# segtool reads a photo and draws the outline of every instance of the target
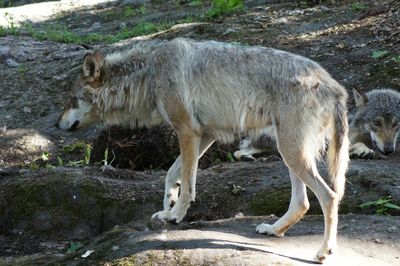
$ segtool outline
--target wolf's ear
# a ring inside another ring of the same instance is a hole
[[[367,97],[366,96],[361,94],[355,89],[353,89],[353,94],[355,101],[357,109],[358,108],[364,106],[368,101]]]
[[[87,79],[93,78],[92,79],[94,80],[99,78],[100,76],[100,70],[104,63],[104,58],[101,52],[97,50],[95,52],[91,53],[85,55],[82,70],[82,76]]]

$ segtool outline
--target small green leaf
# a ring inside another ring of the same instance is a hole
[[[392,57],[392,60],[397,63],[400,63],[400,55]]]
[[[364,208],[370,207],[371,206],[376,205],[376,201],[370,201],[359,205],[359,207]]]
[[[388,207],[387,208],[400,210],[400,206],[395,205],[395,204],[390,203],[386,203],[382,206]]]
[[[67,249],[67,253],[75,253],[79,248],[83,247],[83,244],[79,242],[70,242],[70,247]]]
[[[377,59],[385,56],[389,54],[390,53],[386,50],[376,50],[378,51],[374,51],[372,55],[372,58]]]
[[[231,153],[227,153],[227,157],[230,162],[234,162],[235,160]]]
[[[41,159],[44,161],[48,161],[50,157],[50,153],[46,152],[43,152],[41,156]]]
[[[64,164],[64,163],[61,157],[57,156],[58,164],[58,166],[62,167]]]

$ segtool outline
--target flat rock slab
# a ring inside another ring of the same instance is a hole
[[[95,239],[93,242],[79,250],[76,254],[52,261],[47,258],[47,262],[63,265],[307,265],[314,264],[312,259],[323,241],[323,218],[319,216],[307,216],[290,230],[285,237],[279,238],[256,234],[254,230],[256,225],[262,222],[273,222],[277,218],[272,216],[248,217],[187,224],[174,226],[170,225],[161,230],[138,230],[138,226],[117,227]],[[400,221],[397,217],[365,215],[345,215],[340,217],[338,244],[339,248],[327,261],[326,265],[400,265]],[[44,259],[31,257],[29,261],[23,263],[34,263]],[[95,251],[85,259],[81,257],[88,250]],[[22,262],[16,259],[13,263]]]

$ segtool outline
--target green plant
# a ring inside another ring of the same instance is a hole
[[[112,43],[125,39],[133,37],[142,35],[146,35],[170,28],[172,24],[168,22],[164,22],[157,24],[152,23],[148,22],[143,22],[136,25],[136,26],[131,29],[126,28],[121,31],[115,35],[108,35],[106,39],[107,41]]]
[[[352,3],[351,8],[354,11],[360,11],[365,9],[366,7],[367,6],[363,3],[359,2],[354,2],[356,3]]]
[[[363,203],[358,206],[362,208],[376,207],[376,214],[383,215],[383,214],[387,214],[387,211],[391,209],[400,210],[400,206],[390,202],[393,202],[393,199],[389,198],[385,198],[387,199],[380,199]]]
[[[206,13],[206,17],[210,18],[214,18],[218,17],[222,15],[230,14],[237,11],[243,10],[244,7],[243,0],[212,0],[212,8]]]
[[[11,34],[15,35],[19,33],[18,30],[18,29],[15,25],[13,16],[11,15],[7,12],[5,12],[4,16],[8,24],[7,28],[6,26],[5,28],[9,34]]]
[[[226,155],[229,161],[231,162],[235,162],[235,160],[232,154],[233,153],[227,153],[227,155]]]
[[[389,54],[389,51],[385,50],[377,50],[373,52],[371,56],[372,58],[377,59],[385,56]]]
[[[396,56],[393,56],[392,59],[394,62],[399,63],[400,63],[400,55]]]
[[[123,11],[124,18],[125,17],[130,17],[135,15],[144,14],[146,13],[146,8],[144,5],[138,8],[133,8],[130,6],[126,6]]]
[[[109,162],[108,163],[109,155],[109,151],[108,147],[107,147],[104,152],[104,155],[103,160],[97,163],[104,165],[102,166],[107,166],[112,164],[116,157],[116,156],[113,150],[111,150],[111,151],[113,155],[113,159]]]
[[[0,36],[5,36],[7,33],[6,27],[5,29],[3,26],[0,26]]]
[[[58,166],[62,167],[63,165],[64,167],[64,163],[62,158],[58,156],[57,155]]]
[[[24,75],[27,70],[27,67],[22,64],[18,65],[17,69],[16,69],[18,73],[22,76]]]
[[[83,244],[79,242],[75,242],[71,241],[69,244],[69,246],[67,250],[67,253],[72,254],[70,253],[75,253],[79,248],[83,247]]]
[[[63,152],[67,153],[76,152],[82,152],[84,149],[86,145],[86,143],[82,141],[78,141],[69,145],[67,145],[62,148]]]
[[[62,148],[63,152],[68,153],[79,153],[83,154],[83,158],[82,160],[74,161],[70,161],[65,165],[70,166],[76,166],[89,165],[92,151],[92,146],[82,141],[78,141],[74,143],[73,143]],[[57,157],[59,166],[63,166],[65,164],[64,163],[61,158]]]

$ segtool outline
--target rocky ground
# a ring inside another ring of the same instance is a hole
[[[278,157],[271,157],[265,162],[233,163],[231,153],[235,147],[219,146],[205,157],[204,167],[216,165],[199,173],[198,197],[182,225],[161,230],[148,224],[150,215],[161,208],[163,184],[166,169],[177,152],[173,133],[162,134],[158,131],[129,131],[122,129],[104,129],[102,125],[72,133],[60,132],[54,125],[77,74],[81,59],[88,49],[98,48],[111,51],[127,46],[132,35],[147,35],[139,38],[173,38],[179,36],[197,39],[212,39],[249,45],[270,46],[304,55],[320,63],[339,81],[349,89],[356,88],[362,92],[379,87],[400,88],[400,5],[398,1],[322,1],[315,5],[297,1],[245,1],[245,11],[210,18],[205,15],[211,6],[208,2],[197,4],[193,1],[113,1],[60,1],[40,3],[36,1],[13,1],[17,5],[0,9],[0,165],[0,264],[18,265],[136,265],[183,265],[213,264],[228,265],[261,265],[267,261],[277,265],[308,264],[322,238],[322,221],[316,199],[310,194],[311,207],[309,216],[288,232],[288,237],[277,239],[253,234],[254,226],[262,220],[275,220],[275,216],[257,218],[252,216],[271,214],[279,216],[285,212],[290,195],[287,170]],[[333,265],[395,265],[399,263],[400,237],[399,211],[379,205],[379,198],[400,205],[400,157],[398,152],[386,160],[353,160],[348,175],[346,196],[342,204],[338,255],[333,260]],[[103,173],[93,163],[103,161],[106,147],[110,148],[108,162],[114,157],[113,165],[132,169],[154,169],[143,172],[122,169]],[[90,166],[86,166],[84,157],[89,148],[92,152]],[[80,256],[88,250],[96,250],[86,260]],[[150,149],[160,152],[137,157]],[[376,203],[361,209],[360,204],[372,201]],[[377,211],[392,215],[376,216]],[[11,1],[5,1],[3,5],[7,7]]]

